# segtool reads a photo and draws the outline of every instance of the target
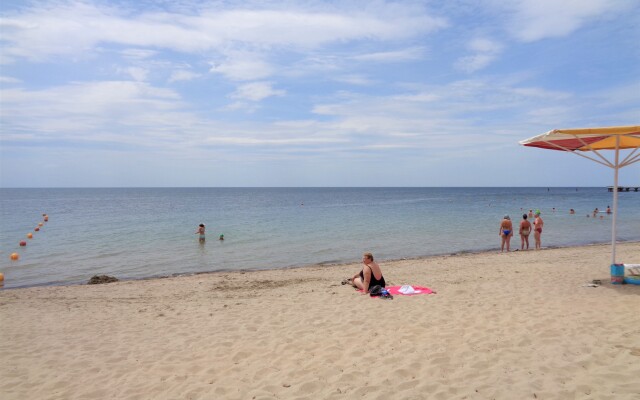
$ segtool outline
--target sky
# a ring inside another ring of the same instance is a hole
[[[86,1],[1,1],[0,8],[0,187],[135,187],[394,186],[607,186],[613,183],[613,170],[568,153],[523,147],[517,142],[556,128],[640,125],[640,2],[629,0],[274,1],[194,1],[190,0]],[[640,185],[640,162],[620,170],[621,185]]]

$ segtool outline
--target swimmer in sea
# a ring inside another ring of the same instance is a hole
[[[506,243],[506,248],[508,253],[510,250],[510,240],[513,235],[513,227],[509,215],[505,215],[502,220],[500,224],[499,230],[499,234],[501,237],[501,252],[503,252]]]
[[[611,214],[612,212],[610,206],[607,206],[606,212],[607,214]]]
[[[199,241],[201,242],[205,242],[205,225],[201,223],[198,228],[195,234],[199,234]]]
[[[571,208],[569,212],[569,214],[573,214],[571,215],[575,214],[575,210]]]
[[[523,219],[520,223],[519,233],[521,237],[521,249],[524,250],[526,243],[526,248],[528,251],[529,247],[529,240],[528,240],[531,230],[531,224],[527,219],[527,214],[523,214]]]
[[[541,249],[541,235],[544,223],[541,217],[540,216],[540,211],[536,211],[535,215],[534,226],[534,230],[535,246],[536,250]]]

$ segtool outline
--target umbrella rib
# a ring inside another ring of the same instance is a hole
[[[605,165],[610,166],[608,167],[614,168],[615,166],[595,149],[589,144],[585,143],[581,138],[574,134],[573,136],[579,141],[586,147],[589,149],[604,161]],[[595,159],[591,159],[593,160],[597,162]],[[612,137],[610,136],[609,136],[607,137]]]
[[[586,155],[579,153],[575,152],[575,150],[572,150],[549,141],[543,140],[542,141],[548,144],[561,150],[566,151],[581,157],[585,158],[603,165],[609,167],[613,168],[613,166],[609,161],[605,159],[605,162],[603,162],[594,158],[586,156]]]
[[[605,166],[612,168],[614,168],[614,165],[607,160],[605,158],[605,162],[603,162],[595,158],[590,157],[580,153],[572,152],[574,154],[590,160]],[[598,154],[601,158],[602,158],[602,156]]]
[[[634,157],[628,160],[626,158],[625,161],[620,164],[620,168],[621,167],[627,166],[636,162],[640,161],[640,154],[639,154]]]
[[[634,157],[633,157],[636,152],[637,152],[639,148],[637,147],[625,157],[625,159],[619,164],[624,165],[628,165],[627,162],[634,159],[638,158],[638,154]],[[632,161],[631,163],[635,162],[636,161]]]

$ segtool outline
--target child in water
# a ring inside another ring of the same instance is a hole
[[[200,242],[204,242],[205,240],[205,225],[201,223],[198,228],[195,234],[199,234],[199,240]]]

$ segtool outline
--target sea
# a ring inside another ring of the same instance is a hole
[[[379,262],[439,255],[500,250],[499,224],[504,214],[509,214],[516,228],[524,212],[539,210],[545,222],[542,240],[543,247],[559,247],[611,242],[612,216],[601,212],[597,218],[591,217],[595,207],[602,211],[612,204],[612,194],[603,187],[475,187],[341,188],[82,188],[0,189],[0,270],[5,276],[3,289],[36,286],[86,283],[93,275],[105,274],[122,279],[137,279],[218,271],[253,270],[340,264],[360,261],[363,252],[371,251]],[[640,241],[640,192],[620,192],[616,237],[621,241]],[[201,244],[196,233],[199,223],[206,224],[206,241]],[[518,233],[512,239],[512,250],[521,247]],[[17,262],[9,259],[13,252],[20,254]],[[49,220],[43,223],[43,214],[48,214]],[[533,234],[529,240],[533,249]],[[569,215],[571,207],[577,212]]]

